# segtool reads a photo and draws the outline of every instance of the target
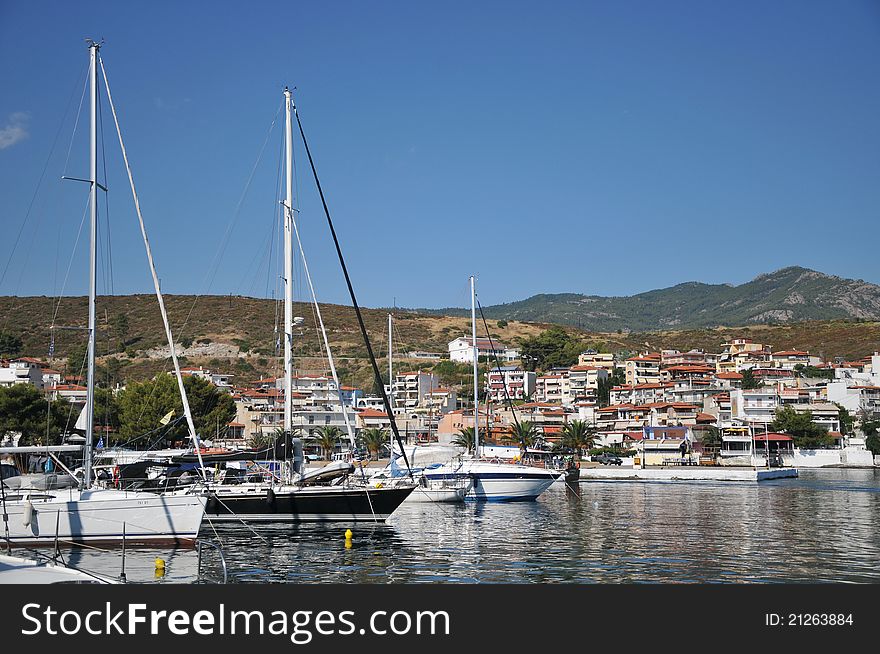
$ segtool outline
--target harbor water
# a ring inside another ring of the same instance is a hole
[[[799,478],[760,482],[699,482],[583,481],[573,488],[557,482],[535,502],[506,504],[403,504],[385,524],[272,525],[203,524],[201,536],[218,538],[223,547],[230,583],[292,583],[763,583],[789,582],[880,583],[880,469],[835,469],[802,470]],[[192,549],[128,547],[124,566],[128,582],[191,583],[199,579],[198,553]],[[79,548],[64,551],[67,561],[87,569],[111,574],[121,568],[121,552]],[[201,579],[222,579],[222,566],[215,552],[202,551]],[[353,531],[351,547],[345,548],[345,529]],[[165,561],[164,571],[155,569],[155,558]]]

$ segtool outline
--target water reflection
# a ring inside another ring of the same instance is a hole
[[[880,556],[880,470],[802,470],[800,479],[753,483],[710,483],[591,481],[576,486],[556,484],[535,503],[442,505],[404,504],[384,525],[353,524],[353,548],[344,547],[345,525],[259,525],[259,537],[242,524],[215,523],[233,582],[356,583],[501,583],[816,582],[879,582],[880,576],[874,564]],[[162,550],[139,548],[127,551],[126,570],[129,581],[153,581],[153,560],[157,556],[167,559],[165,582],[191,582],[197,578],[197,555],[194,550]],[[89,569],[107,569],[106,554],[80,549],[69,558]],[[205,551],[202,570],[217,579],[222,575],[217,557]],[[207,525],[202,536],[215,533]]]

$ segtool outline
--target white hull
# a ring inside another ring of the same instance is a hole
[[[52,584],[89,583],[108,584],[119,583],[110,578],[85,572],[49,561],[41,561],[14,556],[0,555],[0,584]]]
[[[86,542],[120,542],[124,539],[128,542],[167,542],[194,541],[198,534],[204,513],[206,498],[193,495],[159,495],[151,493],[98,489],[81,491],[76,489],[47,491],[26,491],[11,495],[7,492],[6,508],[11,542],[22,544],[51,543],[57,538],[61,541]]]
[[[467,501],[533,501],[555,482],[562,475],[560,471],[510,464],[475,461],[466,461],[459,466],[445,466],[425,472],[425,477],[431,481],[467,478],[473,479],[473,486],[465,497]]]
[[[421,503],[459,503],[463,502],[471,486],[463,486],[459,488],[425,488],[418,485],[405,501],[406,504]]]

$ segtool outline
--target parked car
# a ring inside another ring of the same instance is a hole
[[[593,460],[600,463],[604,465],[622,465],[622,459],[616,455],[605,453],[595,456]]]

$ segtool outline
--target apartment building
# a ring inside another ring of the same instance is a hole
[[[536,373],[526,371],[518,366],[503,366],[493,368],[488,371],[485,385],[488,398],[493,402],[504,402],[508,396],[512,400],[524,400],[536,394]]]
[[[661,357],[660,353],[648,353],[643,355],[627,359],[625,363],[625,376],[626,384],[630,386],[645,384],[657,383],[661,381],[660,376]]]

